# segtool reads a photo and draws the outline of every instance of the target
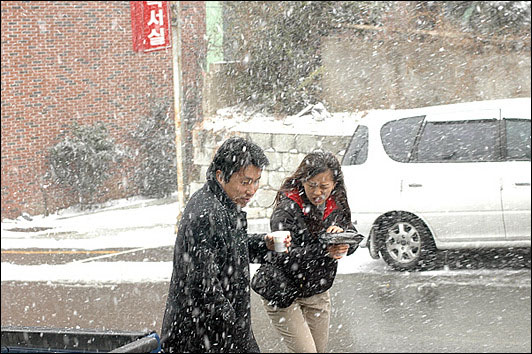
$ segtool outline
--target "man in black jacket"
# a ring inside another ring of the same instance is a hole
[[[173,268],[161,333],[162,348],[164,352],[260,352],[251,328],[250,276],[249,262],[259,262],[274,248],[271,236],[263,234],[248,235],[246,214],[242,209],[256,192],[263,167],[269,163],[260,146],[241,138],[233,137],[224,142],[216,153],[207,173],[207,183],[192,196],[183,213],[178,230],[174,253]]]

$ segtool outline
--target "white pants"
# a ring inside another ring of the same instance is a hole
[[[297,298],[288,308],[281,308],[269,306],[267,300],[262,298],[263,304],[272,324],[283,338],[286,345],[289,351],[295,353],[320,353],[325,352],[328,341],[331,306],[329,291],[306,298]]]

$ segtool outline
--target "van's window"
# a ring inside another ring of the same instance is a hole
[[[511,160],[531,160],[531,121],[522,119],[505,119],[506,143],[506,159]]]
[[[412,151],[416,136],[420,130],[421,125],[425,116],[418,116],[416,117],[412,117],[391,121],[383,125],[381,129],[381,139],[385,150],[389,157],[398,162],[408,162]]]
[[[346,152],[342,161],[342,165],[358,165],[362,164],[366,161],[368,153],[368,126],[359,125],[356,129],[350,144]]]
[[[415,153],[415,162],[447,162],[458,161],[462,162],[485,161],[496,161],[500,159],[499,147],[498,120],[473,120],[471,121],[433,122],[426,122]]]

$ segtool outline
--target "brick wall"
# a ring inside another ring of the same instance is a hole
[[[2,76],[1,95],[2,99],[1,126],[1,218],[13,218],[24,212],[35,214],[50,212],[77,202],[67,195],[47,186],[44,176],[48,166],[46,162],[47,150],[63,138],[73,123],[92,124],[97,121],[105,123],[115,141],[120,144],[135,147],[128,135],[137,128],[140,119],[149,114],[151,97],[166,97],[173,101],[172,49],[144,53],[132,51],[130,6],[128,1],[76,2],[29,1],[10,1],[1,3]],[[182,2],[183,26],[183,50],[187,55],[183,56],[185,91],[203,85],[199,78],[201,60],[188,50],[202,45],[197,38],[202,38],[205,31],[204,2]],[[133,161],[121,168],[115,170],[105,198],[115,198],[133,195],[136,191],[131,181],[137,161]],[[193,106],[194,113],[198,118],[203,112]],[[185,36],[195,37],[193,41]],[[185,101],[185,105],[194,106]]]

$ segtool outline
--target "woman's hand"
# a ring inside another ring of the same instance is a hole
[[[331,226],[329,226],[326,231],[328,233],[337,233],[345,231],[341,228],[337,226],[333,225]]]
[[[338,260],[342,258],[346,253],[350,245],[346,244],[338,244],[336,245],[332,245],[327,247],[329,254],[330,257]],[[327,228],[326,232],[329,233],[336,233],[343,232],[344,230],[338,226],[332,225]]]
[[[330,257],[337,260],[342,258],[347,252],[349,248],[349,244],[335,244],[337,245],[332,245],[327,248]]]

